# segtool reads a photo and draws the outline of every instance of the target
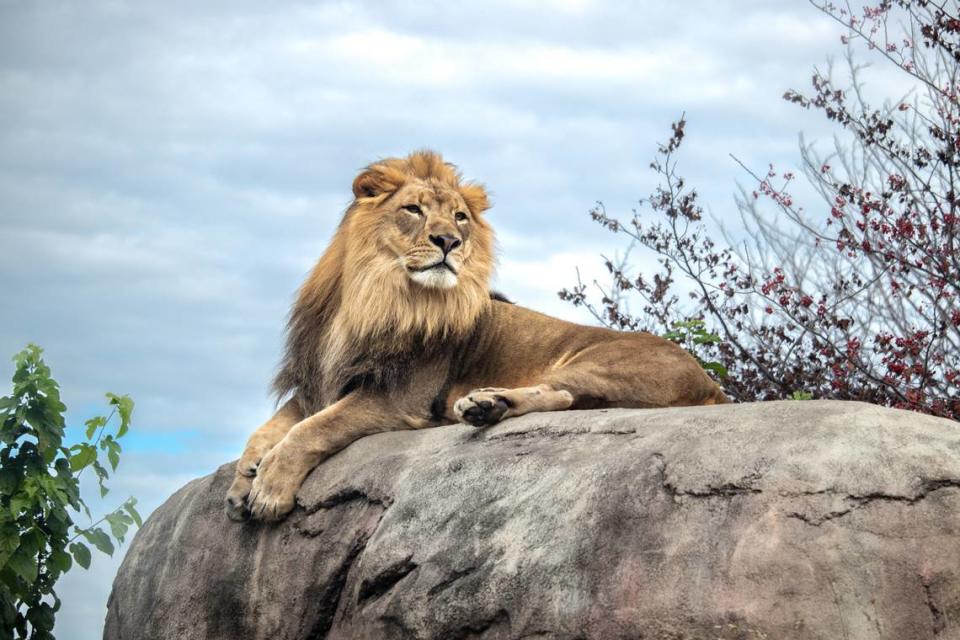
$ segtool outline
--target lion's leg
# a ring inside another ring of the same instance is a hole
[[[536,386],[511,389],[495,388],[484,388],[475,390],[455,402],[453,410],[460,421],[479,427],[493,424],[507,417],[517,416],[532,412],[555,411],[569,409],[573,402],[573,395],[567,390],[554,388],[546,383]]]
[[[261,462],[247,500],[247,507],[252,517],[264,520],[278,520],[293,509],[297,492],[309,472],[322,461],[362,437],[383,431],[410,428],[387,399],[353,393],[321,411],[298,422],[265,456]]]
[[[267,452],[275,446],[289,431],[292,427],[303,419],[303,415],[298,404],[295,399],[290,399],[280,408],[276,414],[253,433],[248,440],[243,453],[237,465],[237,473],[245,476],[252,477],[256,475],[258,465]]]
[[[703,370],[693,357],[673,343],[649,335],[623,334],[614,340],[598,342],[565,357],[563,363],[554,363],[544,372],[537,385],[513,389],[483,388],[471,391],[453,404],[454,415],[461,421],[479,427],[493,424],[505,418],[533,412],[612,407],[628,407],[641,408],[720,404],[729,401],[718,386]]]
[[[242,521],[249,515],[246,509],[246,500],[252,486],[253,478],[262,459],[287,433],[294,425],[302,419],[302,414],[296,401],[291,399],[270,419],[254,432],[248,440],[243,453],[237,464],[235,478],[227,494],[225,509],[231,519]]]

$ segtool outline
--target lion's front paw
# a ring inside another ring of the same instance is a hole
[[[228,491],[225,501],[225,509],[226,513],[230,519],[238,522],[242,522],[249,519],[250,513],[247,507],[246,502],[252,486],[253,478],[243,475],[237,474],[231,486]]]
[[[258,467],[246,504],[252,518],[269,521],[281,519],[294,509],[296,494],[304,479],[313,466],[304,461],[304,456],[297,452],[289,453],[279,444],[265,456]]]
[[[257,475],[258,468],[262,460],[271,449],[271,445],[265,441],[252,438],[247,444],[237,464],[237,473],[251,478]]]
[[[476,427],[488,426],[499,422],[511,406],[508,400],[502,394],[507,389],[491,388],[485,388],[476,390],[457,400],[454,406],[454,411],[460,421]]]

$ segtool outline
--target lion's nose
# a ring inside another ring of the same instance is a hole
[[[450,235],[430,235],[429,238],[432,243],[442,249],[445,255],[449,253],[454,249],[462,244],[460,239]]]

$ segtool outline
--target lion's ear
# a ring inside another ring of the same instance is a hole
[[[353,192],[356,198],[372,198],[395,191],[404,183],[405,179],[404,173],[386,163],[377,163],[369,166],[356,177],[353,183]]]
[[[486,190],[482,185],[469,183],[461,186],[459,190],[470,211],[475,214],[480,214],[491,207]]]

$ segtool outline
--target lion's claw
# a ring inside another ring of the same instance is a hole
[[[237,464],[237,473],[251,478],[257,476],[257,471],[263,459],[271,448],[265,443],[249,443],[242,454],[240,459]]]
[[[281,490],[277,491],[267,487],[259,487],[255,484],[247,500],[246,507],[251,518],[266,521],[275,521],[281,519],[294,509],[295,503],[295,491],[291,493]]]
[[[260,520],[273,521],[281,519],[294,509],[296,502],[296,494],[306,476],[313,467],[302,455],[280,444],[269,452],[260,463],[256,476],[252,480],[251,490],[246,500],[246,506],[252,518]]]
[[[510,404],[504,396],[497,393],[500,389],[482,389],[473,392],[458,400],[453,407],[458,418],[463,422],[476,427],[482,427],[492,425],[500,421],[510,408]]]
[[[250,516],[250,512],[246,504],[247,498],[250,492],[252,484],[252,478],[242,475],[237,475],[228,491],[225,501],[225,510],[228,517],[233,521],[242,522],[248,520]]]

